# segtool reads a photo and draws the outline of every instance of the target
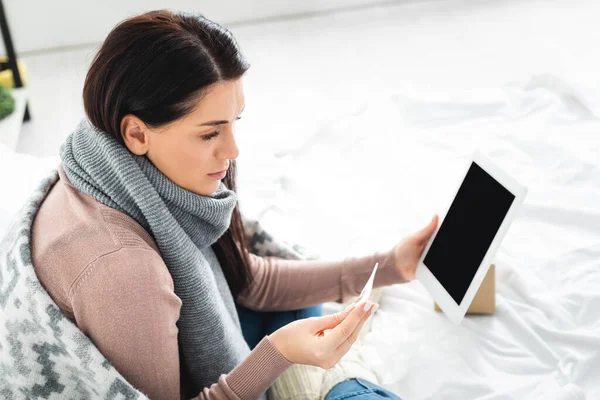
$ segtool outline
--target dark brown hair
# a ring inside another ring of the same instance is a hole
[[[86,77],[83,92],[84,109],[90,121],[99,129],[111,135],[124,145],[120,129],[121,119],[128,114],[134,114],[151,127],[160,127],[183,117],[191,111],[207,87],[222,80],[233,80],[242,76],[249,67],[231,33],[226,29],[199,14],[176,13],[166,10],[157,10],[122,21],[110,32],[93,61]],[[235,206],[229,229],[212,247],[219,260],[230,289],[235,297],[245,289],[252,281],[247,253],[248,245],[238,204]],[[224,183],[231,190],[236,191],[236,162],[232,159]]]

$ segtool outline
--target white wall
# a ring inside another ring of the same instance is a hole
[[[322,11],[378,3],[382,0],[216,0],[207,1],[189,0],[82,0],[3,0],[16,49],[18,53],[75,45],[101,42],[113,26],[124,18],[154,9],[165,8],[189,11],[199,11],[209,18],[223,24],[247,21],[257,19]],[[5,54],[3,43],[0,43],[0,54]]]

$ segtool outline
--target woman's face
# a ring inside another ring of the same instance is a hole
[[[239,152],[234,135],[235,131],[235,123],[244,108],[244,99],[242,78],[232,81],[223,81],[210,86],[193,111],[184,117],[158,129],[151,129],[135,116],[125,116],[121,123],[121,129],[127,147],[135,154],[145,154],[159,170],[176,184],[196,194],[209,195],[216,191],[231,161],[238,157]]]

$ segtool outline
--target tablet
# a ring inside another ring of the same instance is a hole
[[[470,159],[451,203],[443,216],[441,214],[438,227],[426,245],[417,266],[416,275],[448,318],[455,324],[459,324],[462,320],[489,268],[490,262],[504,237],[527,193],[527,188],[519,183],[496,165],[479,151],[475,151]]]

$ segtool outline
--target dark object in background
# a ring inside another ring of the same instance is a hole
[[[17,55],[13,45],[12,38],[2,0],[0,0],[0,31],[2,35],[8,59],[7,63],[13,73],[14,85],[15,88],[23,87],[23,83],[17,65]],[[25,107],[24,121],[29,121],[31,118],[28,103]]]
[[[12,96],[8,90],[1,86],[0,87],[0,120],[5,118],[14,112],[15,108],[15,100]]]

